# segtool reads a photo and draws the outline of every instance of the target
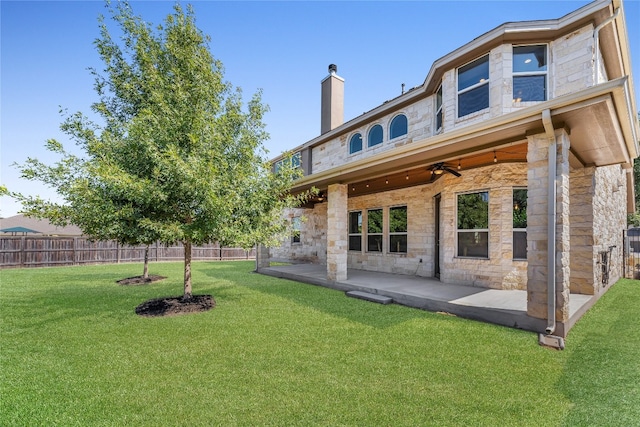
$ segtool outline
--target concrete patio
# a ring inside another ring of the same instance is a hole
[[[444,312],[461,317],[515,328],[544,333],[547,321],[527,316],[527,293],[523,290],[501,290],[480,288],[453,284],[444,284],[433,278],[348,269],[348,280],[337,282],[327,281],[326,265],[314,264],[293,264],[272,266],[258,269],[258,273],[344,291],[360,291],[392,298],[394,303],[410,307],[436,312]],[[575,323],[596,301],[597,297],[571,293],[570,298],[570,320],[565,327],[567,332]]]

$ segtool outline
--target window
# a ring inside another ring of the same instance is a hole
[[[292,155],[291,161],[294,168],[299,168],[301,165],[302,161],[301,156],[301,152],[299,151]]]
[[[458,118],[472,113],[489,107],[489,55],[484,56],[458,69]]]
[[[389,210],[389,252],[394,253],[407,253],[407,206],[401,206],[399,207],[391,207]]]
[[[368,147],[372,147],[379,144],[383,142],[383,129],[381,125],[377,124],[378,125],[373,126],[369,132],[368,137]]]
[[[301,218],[299,217],[293,217],[292,220],[292,228],[293,232],[292,237],[292,243],[300,243],[301,220]]]
[[[527,189],[513,189],[513,259],[527,259]]]
[[[299,151],[297,152],[292,154],[290,158],[290,161],[293,168],[297,168],[301,167],[301,152]],[[285,161],[289,161],[287,157],[286,157],[274,163],[274,172],[277,173],[283,166]]]
[[[352,154],[358,152],[362,150],[362,137],[360,133],[357,133],[351,137],[349,145],[349,153]]]
[[[488,258],[488,232],[489,196],[488,192],[475,192],[477,193],[459,194],[457,198],[457,256],[463,257]]]
[[[348,250],[353,251],[362,251],[362,211],[354,211],[349,213],[349,225],[348,232],[349,236],[348,245]]]
[[[442,86],[440,86],[437,91],[436,96],[436,112],[435,116],[436,118],[436,123],[435,130],[436,128],[436,133],[440,132],[442,129],[443,123],[443,119],[442,96]]]
[[[373,209],[367,211],[367,252],[382,252],[383,224],[383,209]]]
[[[407,134],[408,129],[408,125],[406,115],[400,114],[393,118],[391,122],[390,129],[390,140]]]
[[[547,97],[547,62],[546,45],[535,45],[531,46],[513,46],[513,102],[530,101],[545,101]]]

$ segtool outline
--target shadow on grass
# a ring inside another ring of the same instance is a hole
[[[640,318],[640,281],[621,280],[589,311],[573,329],[568,338],[568,346],[566,351],[570,352],[564,372],[558,383],[559,388],[572,402],[573,408],[565,420],[564,426],[583,425],[638,425],[640,418],[640,360],[638,353],[640,346],[640,328],[637,323]]]

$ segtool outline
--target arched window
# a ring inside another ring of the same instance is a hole
[[[391,122],[390,129],[390,140],[407,134],[408,130],[408,125],[406,115],[400,114],[393,118]]]
[[[371,128],[368,134],[368,147],[372,147],[379,144],[383,142],[383,129],[381,125],[377,124]]]
[[[362,150],[362,137],[360,133],[356,133],[351,137],[349,145],[349,153],[352,154],[358,152]]]

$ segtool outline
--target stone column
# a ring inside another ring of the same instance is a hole
[[[266,268],[270,267],[270,257],[269,248],[263,245],[259,244],[256,247],[256,271],[262,268]]]
[[[528,192],[527,215],[528,219],[527,236],[528,252],[527,315],[541,319],[547,319],[548,241],[548,179],[554,179],[548,176],[548,150],[550,142],[544,133],[528,137]],[[556,165],[556,273],[555,281],[556,289],[556,323],[563,323],[569,320],[570,255],[569,198],[569,135],[562,129],[555,132],[557,160]],[[565,333],[560,329],[559,334]]]
[[[348,194],[348,186],[343,184],[333,184],[328,186],[327,229],[327,279],[332,282],[342,281],[347,279],[348,218],[347,204]]]

